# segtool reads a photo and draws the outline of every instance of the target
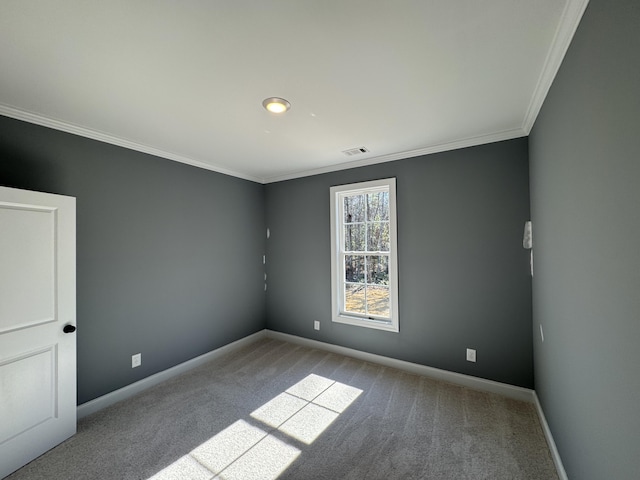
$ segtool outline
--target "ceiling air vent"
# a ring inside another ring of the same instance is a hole
[[[363,147],[358,147],[360,148],[354,148],[342,151],[342,153],[346,155],[347,156],[352,156],[361,154],[370,152],[367,148]]]

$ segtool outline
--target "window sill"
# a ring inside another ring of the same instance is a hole
[[[334,315],[332,319],[333,322],[374,329],[399,333],[398,322],[388,322],[377,320],[371,320],[340,314],[338,315]]]

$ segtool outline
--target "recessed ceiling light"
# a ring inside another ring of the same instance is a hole
[[[285,112],[290,109],[291,105],[288,101],[282,98],[276,97],[271,97],[265,99],[262,103],[265,109],[272,113],[280,114]]]

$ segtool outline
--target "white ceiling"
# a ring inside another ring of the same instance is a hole
[[[1,0],[0,5],[0,114],[263,183],[528,135],[585,8],[588,0],[339,0],[193,0],[173,1]],[[277,117],[262,109],[263,98],[280,95],[292,103],[291,111]],[[342,150],[364,146],[371,152],[348,158]]]

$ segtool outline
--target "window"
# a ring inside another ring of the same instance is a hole
[[[332,277],[332,314],[334,322],[399,332],[397,275],[395,178],[376,181],[331,187]]]

